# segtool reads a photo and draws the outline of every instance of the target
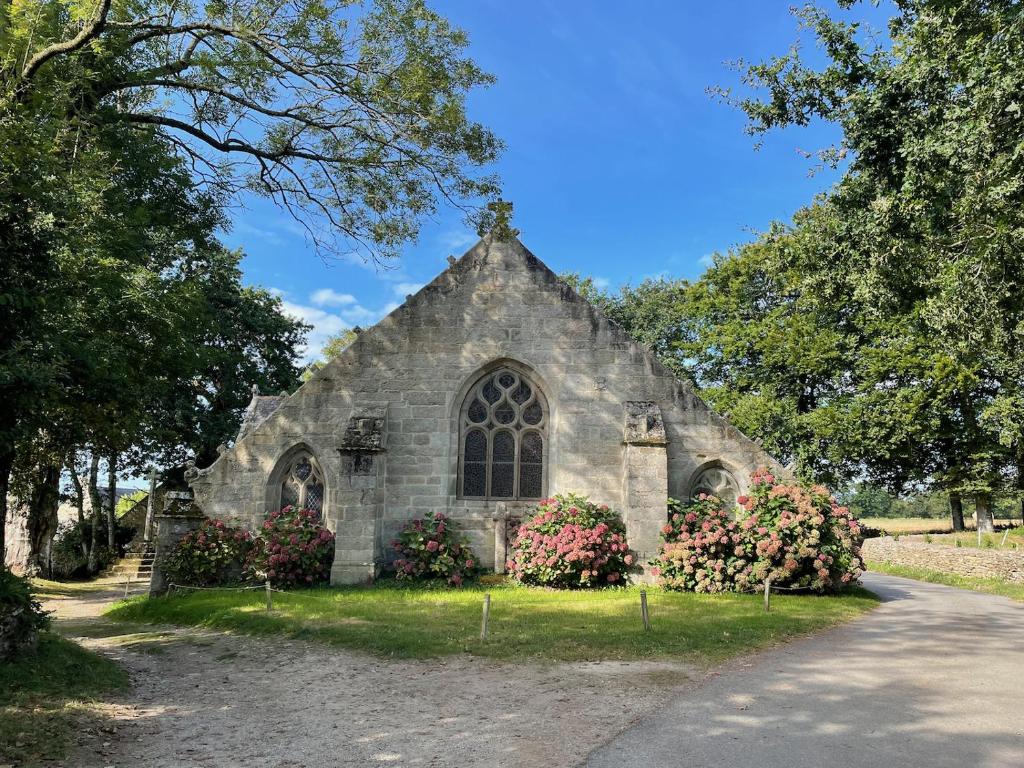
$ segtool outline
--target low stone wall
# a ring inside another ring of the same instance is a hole
[[[920,538],[903,536],[896,542],[891,536],[865,540],[862,550],[864,559],[891,563],[897,565],[937,570],[962,576],[1004,579],[1011,582],[1024,583],[1024,552],[1017,550],[980,549],[968,547],[956,547],[938,544],[926,543]]]

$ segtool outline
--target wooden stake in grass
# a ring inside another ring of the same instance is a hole
[[[126,579],[126,583],[125,587],[124,598],[127,599],[131,582],[131,573],[129,572]]]
[[[266,608],[267,612],[272,611],[273,606],[272,602],[272,598],[271,583],[269,579],[265,582]]]
[[[1006,540],[1011,529],[1007,528],[1004,532],[1000,545],[1001,549],[1004,545],[1005,547]]]
[[[771,580],[770,576],[765,579],[764,586],[764,612],[770,612],[770,590]]]
[[[483,641],[487,639],[488,631],[489,616],[491,597],[489,593],[485,593],[482,612],[482,621],[480,639]]]
[[[647,598],[647,594],[645,590],[640,590],[640,597],[641,613],[644,630],[649,632],[651,628],[650,623]]]

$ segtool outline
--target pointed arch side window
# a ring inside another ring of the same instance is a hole
[[[322,515],[325,492],[324,476],[316,460],[307,451],[301,451],[291,458],[284,472],[281,484],[281,507],[290,506],[308,509]]]
[[[546,399],[534,382],[520,372],[503,367],[484,375],[470,390],[460,412],[460,452],[459,495],[463,497],[507,500],[544,498],[546,485],[549,412]]]

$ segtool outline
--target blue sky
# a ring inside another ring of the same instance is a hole
[[[712,254],[747,240],[774,220],[785,220],[834,181],[834,173],[809,174],[813,164],[799,153],[834,143],[837,131],[828,125],[770,135],[759,150],[744,132],[744,115],[706,95],[708,85],[736,85],[736,75],[725,62],[741,58],[752,61],[786,51],[798,33],[787,0],[734,0],[715,2],[656,0],[625,4],[619,0],[433,0],[432,6],[470,34],[470,56],[498,78],[495,85],[470,97],[470,114],[504,139],[508,147],[496,166],[524,243],[556,272],[581,272],[612,288],[658,275],[694,278],[702,272]],[[347,261],[323,262],[306,244],[296,225],[271,205],[255,200],[235,214],[235,225],[226,242],[245,249],[244,280],[279,291],[288,311],[314,324],[306,357],[314,357],[327,336],[349,325],[371,325],[442,270],[448,254],[461,255],[476,239],[456,211],[444,210],[424,225],[419,242],[409,245],[392,270]],[[874,28],[884,29],[884,14],[869,5],[854,14],[869,17]]]

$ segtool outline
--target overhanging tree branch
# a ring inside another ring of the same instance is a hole
[[[111,6],[113,0],[100,0],[100,7],[97,14],[92,21],[88,22],[77,35],[69,40],[51,45],[32,56],[25,65],[20,76],[23,81],[31,80],[37,71],[47,62],[57,56],[73,52],[82,48],[92,40],[100,36],[104,29]]]

